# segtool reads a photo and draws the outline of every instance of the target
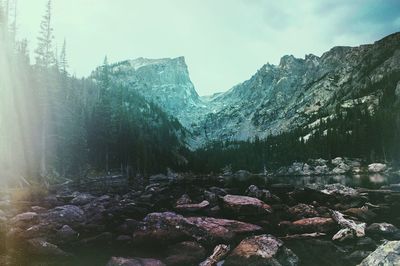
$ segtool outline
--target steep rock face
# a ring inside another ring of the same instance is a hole
[[[366,105],[371,112],[378,103],[383,90],[380,83],[395,79],[400,80],[400,34],[396,33],[370,45],[364,45],[357,47],[334,47],[320,57],[313,55],[306,55],[304,59],[299,59],[292,56],[283,56],[278,66],[266,64],[250,79],[234,87],[227,92],[213,97],[210,101],[210,112],[204,119],[200,128],[204,128],[204,132],[199,131],[199,137],[207,140],[224,139],[244,140],[258,136],[262,138],[272,134],[288,131],[300,126],[316,127],[321,122],[314,117],[321,117],[325,113],[327,118],[337,108],[347,109],[357,105]]]
[[[147,100],[157,104],[164,111],[168,114],[178,119],[181,124],[190,129],[191,122],[197,119],[198,114],[203,113],[200,111],[206,107],[200,99],[189,77],[188,69],[184,57],[178,57],[172,59],[168,58],[160,59],[154,59],[138,58],[134,60],[129,60],[110,65],[110,75],[113,82],[135,90]]]

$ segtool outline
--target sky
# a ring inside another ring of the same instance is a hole
[[[391,33],[400,31],[400,1],[396,0],[310,0],[306,1],[284,0],[276,1],[270,0],[53,0],[53,24],[55,40],[60,51],[64,38],[67,42],[67,54],[71,72],[79,77],[89,75],[94,68],[102,63],[105,55],[113,62],[140,57],[159,58],[185,56],[191,78],[200,96],[228,90],[233,86],[248,79],[266,63],[278,64],[281,56],[288,54],[303,58],[307,54],[319,55],[337,45],[355,46],[373,42]],[[30,50],[34,52],[41,18],[43,16],[47,0],[18,0],[18,38],[28,38]]]

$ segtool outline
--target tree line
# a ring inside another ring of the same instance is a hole
[[[176,120],[169,117],[159,108],[139,95],[132,89],[115,84],[110,77],[110,70],[107,60],[90,77],[79,79],[68,72],[67,44],[64,39],[61,53],[57,56],[52,20],[52,0],[46,3],[45,12],[41,20],[37,42],[37,46],[34,51],[34,63],[30,62],[27,40],[16,40],[16,20],[10,21],[10,1],[0,1],[0,58],[1,62],[0,75],[1,108],[0,119],[0,161],[5,179],[29,181],[50,182],[60,177],[79,178],[92,174],[107,174],[116,171],[132,177],[138,174],[145,175],[166,171],[167,167],[178,168],[182,161],[181,153],[185,152],[183,140],[184,130]]]
[[[339,103],[331,112],[323,112],[312,118],[310,122],[320,119],[319,125],[312,129],[308,127],[301,127],[288,132],[272,135],[262,140],[258,139],[245,141],[218,141],[194,152],[191,156],[189,168],[197,172],[220,172],[225,166],[231,166],[233,170],[245,169],[255,172],[261,172],[265,169],[276,169],[283,165],[288,165],[295,161],[306,162],[310,159],[317,158],[332,159],[339,156],[343,157],[360,158],[367,162],[374,162],[379,161],[400,164],[400,95],[396,95],[396,87],[400,73],[396,72],[385,77],[380,81],[371,85],[366,90],[379,92],[377,96],[379,103],[372,111],[367,104],[359,104],[349,108],[342,108]]]

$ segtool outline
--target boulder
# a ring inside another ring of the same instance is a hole
[[[267,203],[274,202],[278,202],[279,200],[279,198],[271,193],[269,190],[264,189],[260,189],[256,186],[254,185],[250,185],[246,191],[246,194],[247,196],[257,198],[265,202],[269,202]]]
[[[351,171],[351,167],[345,163],[343,162],[339,164],[332,170],[333,175],[334,174],[344,174],[350,171]]]
[[[230,250],[230,246],[222,244],[218,244],[214,249],[211,255],[207,257],[207,259],[200,263],[199,266],[213,266],[222,264],[219,262],[222,261],[224,257],[228,254]]]
[[[155,259],[145,258],[129,258],[117,257],[113,257],[108,261],[107,266],[165,266],[165,264],[159,260]]]
[[[289,208],[287,212],[292,220],[297,220],[305,218],[309,218],[318,216],[318,213],[314,207],[314,206],[301,203],[299,204],[298,204]]]
[[[250,177],[252,175],[249,171],[245,170],[238,170],[234,175],[234,177],[240,179],[238,180],[243,181]]]
[[[180,215],[170,212],[165,212],[163,213],[152,213],[147,215],[140,226],[136,230],[133,234],[133,242],[136,244],[157,244],[162,245],[180,242],[181,241],[194,239],[205,242],[225,241],[230,240],[238,234],[242,234],[254,232],[261,230],[261,227],[251,224],[233,220],[210,218],[212,217],[190,217],[186,218]]]
[[[192,203],[192,201],[188,194],[184,194],[176,201],[176,205],[192,204],[190,203]]]
[[[332,164],[338,166],[340,164],[345,162],[345,160],[341,157],[337,157],[331,160],[331,162]]]
[[[318,165],[316,166],[315,166],[314,170],[314,174],[317,175],[323,175],[329,173],[329,167],[326,165]]]
[[[237,221],[236,220],[220,219],[208,217],[188,217],[187,220],[197,228],[201,230],[204,234],[197,236],[197,238],[206,242],[214,242],[219,240],[222,241],[228,241],[232,239],[238,235],[252,233],[259,231],[262,229],[261,227],[253,224]]]
[[[265,234],[265,235],[254,236],[246,238],[239,243],[239,244],[231,253],[227,258],[224,264],[225,266],[234,265],[298,265],[299,261],[298,257],[289,249],[285,247],[282,241],[274,237],[275,236]]]
[[[386,164],[378,163],[373,163],[368,165],[368,171],[372,173],[379,173],[385,171],[387,167]]]
[[[373,266],[378,265],[383,266],[400,265],[400,241],[390,241],[385,243],[380,246],[360,263],[359,266]]]
[[[352,197],[357,196],[360,194],[356,190],[350,187],[345,186],[339,183],[334,183],[336,184],[330,184],[324,185],[320,191],[325,194],[330,195],[335,195],[350,196]]]
[[[172,212],[162,212],[160,213],[151,213],[146,216],[141,224],[138,226],[133,234],[133,242],[136,244],[148,244],[152,245],[157,244],[161,245],[178,242],[183,240],[187,240],[191,238],[190,234],[185,230],[192,227],[188,220],[181,215],[176,214]]]
[[[253,216],[271,214],[272,210],[271,206],[256,198],[246,196],[232,195],[227,195],[223,197],[223,208],[239,216]]]
[[[256,198],[260,199],[262,198],[264,193],[263,190],[259,189],[258,187],[254,185],[250,185],[247,189],[245,193],[247,196]]]
[[[32,255],[38,256],[53,257],[64,257],[69,256],[69,254],[60,249],[57,245],[52,244],[41,238],[35,238],[27,241],[27,247],[26,252],[27,252]]]
[[[379,235],[385,237],[390,237],[394,235],[399,231],[397,227],[391,224],[387,223],[374,223],[370,225],[366,228],[367,235],[368,234],[375,235]]]
[[[196,265],[203,260],[206,256],[206,251],[204,247],[197,242],[189,241],[178,243],[167,248],[167,252],[168,256],[163,261],[168,265],[175,266]]]
[[[94,196],[88,193],[78,193],[80,192],[73,194],[76,195],[70,202],[70,204],[77,205],[79,205],[78,206],[87,204],[94,200],[95,198]]]
[[[20,240],[24,240],[34,238],[38,238],[42,237],[51,236],[55,233],[55,229],[51,224],[43,223],[38,223],[27,228],[15,227],[10,227],[6,235],[8,240],[11,242],[20,242]]]
[[[373,211],[369,210],[367,206],[363,206],[365,207],[357,208],[352,208],[348,209],[343,212],[345,214],[356,218],[362,221],[368,222],[376,217],[376,215]]]
[[[79,234],[75,231],[69,226],[68,225],[64,225],[63,227],[59,229],[56,233],[56,238],[58,242],[65,243],[71,242],[75,240],[77,240]]]
[[[64,206],[59,206],[52,209],[47,212],[42,214],[41,218],[49,223],[64,225],[68,225],[74,227],[84,222],[85,220],[84,212],[80,207],[73,205],[62,205]]]
[[[337,225],[333,219],[329,218],[318,217],[314,217],[312,218],[306,218],[299,220],[295,221],[289,225],[289,229],[291,232],[298,233],[311,233],[316,232],[325,233],[333,231],[337,229]]]
[[[38,222],[38,214],[35,212],[26,212],[17,215],[11,219],[11,222],[13,226],[25,228]]]

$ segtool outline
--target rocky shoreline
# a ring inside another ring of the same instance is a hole
[[[386,261],[386,265],[392,265],[400,260],[399,250],[400,246],[400,184],[394,184],[379,189],[353,188],[338,184],[309,184],[302,186],[281,183],[262,186],[251,185],[244,188],[229,185],[228,178],[206,176],[198,177],[157,175],[130,186],[124,178],[112,177],[94,180],[91,184],[67,184],[53,188],[47,193],[16,200],[5,195],[0,203],[1,236],[4,240],[1,248],[0,265],[200,265],[258,265],[373,265],[377,261]]]

